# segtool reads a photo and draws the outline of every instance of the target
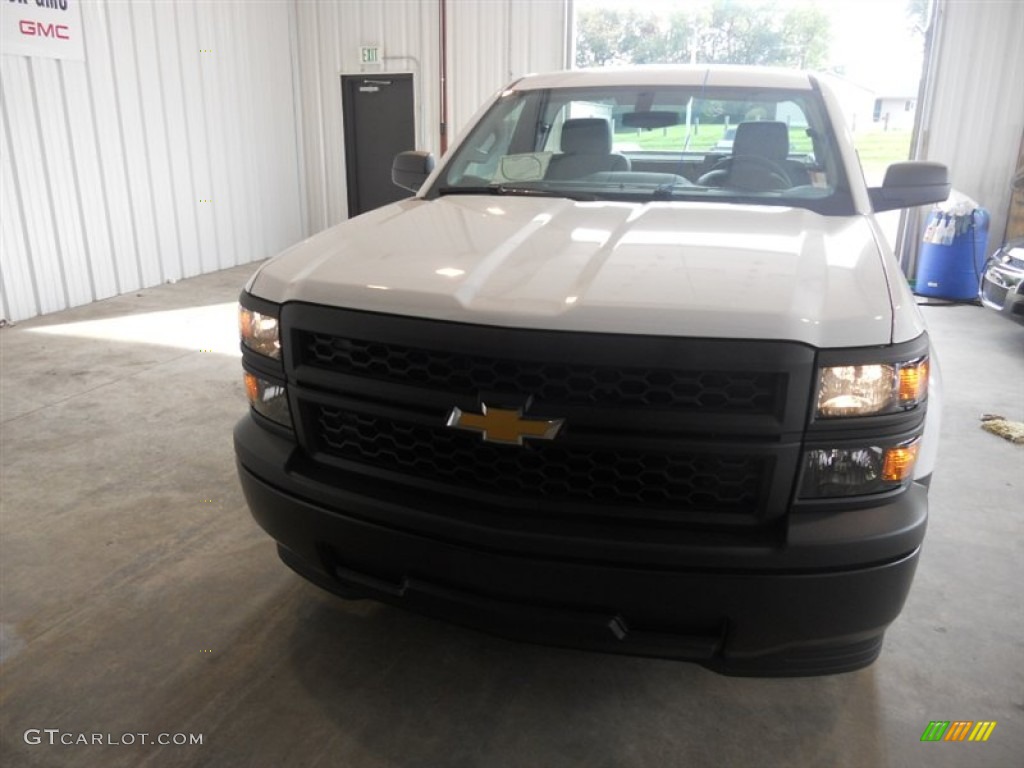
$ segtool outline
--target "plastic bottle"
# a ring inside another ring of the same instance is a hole
[[[947,219],[946,225],[943,232],[942,245],[952,245],[955,237],[956,231],[955,217],[950,215]]]

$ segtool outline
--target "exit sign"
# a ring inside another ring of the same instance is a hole
[[[362,64],[375,64],[380,62],[380,50],[379,46],[362,46],[360,49],[360,60]]]

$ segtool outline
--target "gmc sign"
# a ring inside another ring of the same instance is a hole
[[[20,20],[19,27],[22,35],[47,38],[55,38],[63,40],[69,40],[68,27],[62,24],[49,24],[27,20]]]

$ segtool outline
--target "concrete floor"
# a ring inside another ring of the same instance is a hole
[[[235,477],[230,430],[245,408],[235,339],[233,302],[251,267],[244,267],[95,304],[0,330],[2,452],[2,528],[0,532],[2,623],[1,763],[11,766],[587,766],[1021,766],[1024,753],[1024,505],[1020,504],[1024,450],[978,429],[978,415],[989,411],[1024,421],[1024,329],[977,307],[926,308],[943,360],[948,392],[940,464],[932,489],[932,522],[913,592],[877,663],[861,672],[816,679],[753,680],[721,677],[686,663],[609,656],[517,644],[370,603],[346,604],[305,583],[278,562],[272,542],[251,522]],[[202,733],[202,746],[72,745],[26,744],[27,729],[89,734]],[[920,743],[929,720],[997,720],[989,743]]]

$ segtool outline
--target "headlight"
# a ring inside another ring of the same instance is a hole
[[[816,449],[807,451],[804,456],[804,466],[799,495],[802,499],[856,496],[882,492],[900,488],[912,478],[920,443],[920,437],[893,445],[868,445],[852,448]]]
[[[246,371],[244,378],[247,397],[252,408],[265,417],[284,426],[291,427],[292,423],[285,385],[271,382]]]
[[[910,409],[918,405],[926,398],[929,369],[927,356],[903,363],[894,363],[827,367],[820,370],[816,415],[820,418],[832,418],[873,415]]]
[[[240,305],[239,310],[239,328],[243,344],[255,352],[276,359],[280,359],[280,345],[278,320],[274,316],[260,313]]]

